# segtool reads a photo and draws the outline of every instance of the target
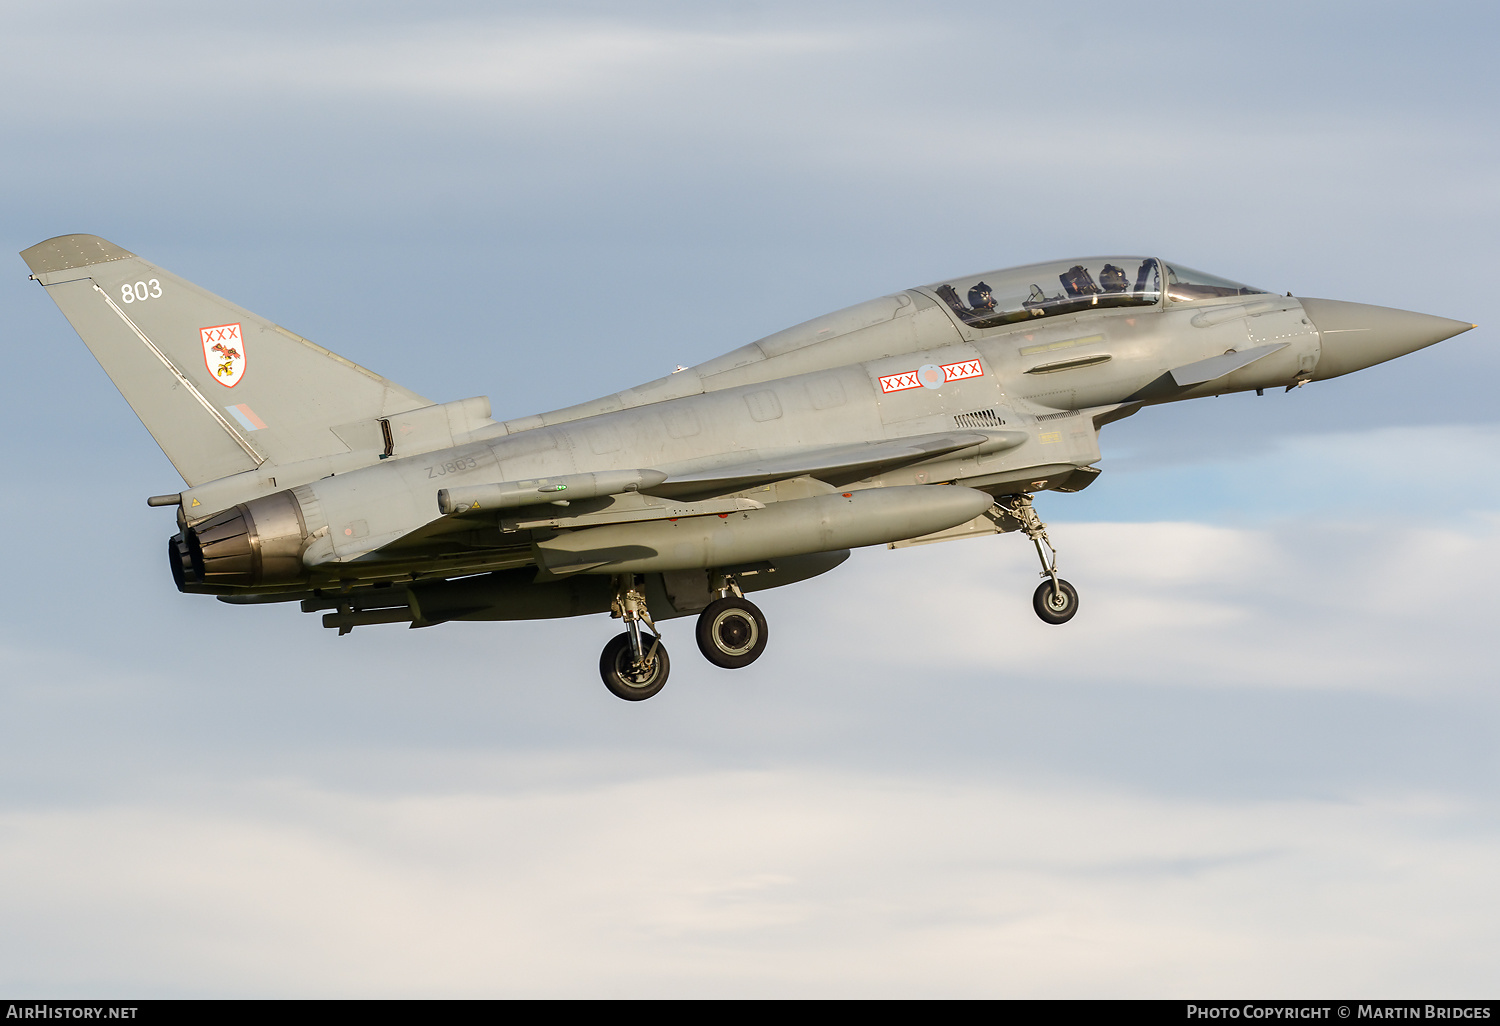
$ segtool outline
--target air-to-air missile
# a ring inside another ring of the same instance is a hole
[[[1100,429],[1149,405],[1247,390],[1291,389],[1398,357],[1470,329],[1471,323],[1363,304],[1275,295],[1153,257],[1086,258],[986,272],[910,289],[831,313],[637,387],[562,410],[495,422],[486,397],[436,404],[93,235],[48,239],[21,254],[185,480],[184,490],[147,499],[178,512],[167,555],[177,588],[232,604],[296,602],[342,635],[367,624],[532,619],[609,612],[626,626],[602,652],[600,674],[614,695],[636,701],[660,691],[670,668],[656,621],[697,613],[697,645],[710,662],[732,669],[754,662],[767,644],[766,618],[744,594],[800,581],[836,568],[855,546],[909,545],[1014,531],[1026,534],[1042,563],[1033,608],[1046,623],[1063,624],[1079,609],[1077,591],[1058,575],[1056,552],[1031,500],[1038,491],[1079,492],[1098,476]]]

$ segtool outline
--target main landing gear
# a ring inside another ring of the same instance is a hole
[[[627,629],[606,645],[600,657],[600,673],[606,688],[618,697],[628,701],[639,701],[652,697],[664,687],[670,671],[670,661],[658,631],[650,617],[638,577],[632,574],[616,577],[616,594],[612,602],[612,616],[623,619]],[[644,636],[640,628],[643,622],[650,628],[651,636]]]
[[[1021,494],[998,499],[997,505],[1006,517],[1014,522],[1034,544],[1042,567],[1041,576],[1046,578],[1033,594],[1033,606],[1038,617],[1047,623],[1059,625],[1067,622],[1077,613],[1079,602],[1077,591],[1071,584],[1059,577],[1057,568],[1058,554],[1047,535],[1046,528],[1034,509],[1031,495]]]
[[[729,669],[741,668],[755,661],[764,651],[768,638],[768,625],[765,617],[758,607],[746,599],[730,574],[721,576],[717,592],[719,597],[703,610],[697,622],[696,639],[701,652],[712,664]]]
[[[640,575],[620,575],[615,578],[615,594],[611,606],[613,616],[623,620],[626,630],[607,643],[600,657],[600,673],[607,690],[628,701],[640,701],[656,695],[665,685],[671,667],[667,652],[647,607]],[[768,637],[767,620],[757,606],[745,599],[732,574],[719,575],[716,598],[700,614],[695,635],[700,650],[708,660],[718,666],[732,669],[747,666],[763,653]],[[643,623],[650,633],[642,631]]]

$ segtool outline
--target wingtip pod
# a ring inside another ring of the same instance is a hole
[[[22,251],[20,255],[34,275],[60,271],[135,257],[136,255],[98,236],[85,234],[59,236],[46,240]]]

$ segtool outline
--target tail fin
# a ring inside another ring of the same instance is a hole
[[[430,401],[93,235],[73,235],[51,239],[23,251],[21,255],[187,483],[196,485],[268,464],[283,464],[348,452],[354,448],[339,436],[366,431],[376,420],[431,405]]]

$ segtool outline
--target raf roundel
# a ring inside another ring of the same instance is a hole
[[[921,366],[917,372],[918,379],[923,387],[930,389],[938,389],[942,387],[946,380],[945,368],[932,364]]]
[[[233,388],[243,378],[246,368],[246,351],[241,324],[235,323],[201,328],[200,332],[205,362],[211,377],[225,387]]]

